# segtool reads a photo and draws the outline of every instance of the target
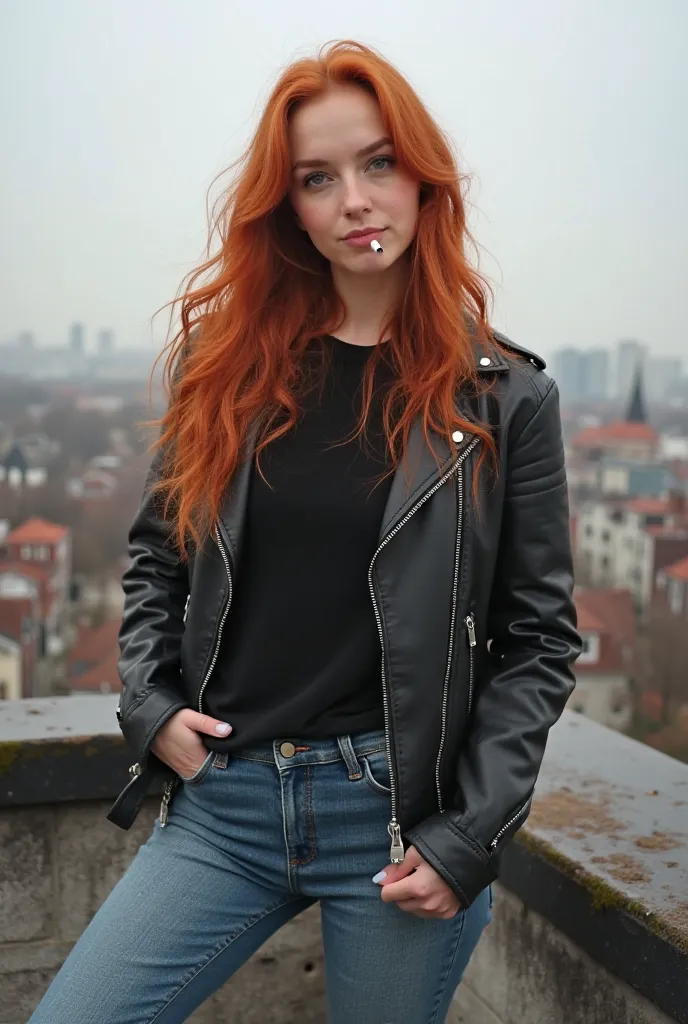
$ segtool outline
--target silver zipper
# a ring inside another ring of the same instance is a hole
[[[388,825],[388,832],[392,841],[390,851],[390,864],[403,863],[404,851],[400,828],[397,818],[397,784],[393,766],[391,739],[389,700],[386,677],[384,635],[381,616],[376,598],[373,580],[374,565],[377,557],[390,541],[423,505],[452,475],[479,442],[480,438],[474,438],[448,470],[419,500],[381,542],[374,554],[368,572],[368,583],[376,619],[382,654],[381,672],[383,696],[383,707],[386,749],[390,780],[390,791],[392,818]]]
[[[202,701],[204,692],[218,659],[223,630],[228,615],[232,600],[233,586],[229,558],[222,542],[218,526],[216,525],[214,531],[217,544],[224,562],[228,580],[228,598],[220,622],[217,634],[215,647],[212,659],[199,692],[198,703],[198,710],[202,714]]]
[[[168,820],[169,806],[174,786],[174,780],[170,780],[164,784],[163,796],[161,802],[159,815],[161,828],[165,828],[167,824]]]
[[[441,765],[446,739],[448,703],[453,656],[456,615],[462,539],[463,509],[463,472],[460,461],[457,465],[457,520],[452,605],[448,650],[443,691],[441,725],[441,735],[436,764],[435,774],[438,805],[440,813],[444,811],[441,789]],[[469,448],[463,454],[467,454]]]
[[[474,686],[474,650],[477,644],[475,629],[475,620],[473,614],[468,614],[465,618],[469,641],[469,686],[467,715],[470,716],[472,707],[472,702]]]
[[[516,822],[527,809],[529,801],[527,801],[512,818],[499,831],[490,844],[491,848],[495,849],[499,841],[508,830],[512,824]]]

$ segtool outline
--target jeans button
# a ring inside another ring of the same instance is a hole
[[[280,747],[280,753],[285,757],[290,758],[294,756],[296,749],[293,743],[289,742],[283,742]]]

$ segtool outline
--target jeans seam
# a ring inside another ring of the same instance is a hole
[[[461,918],[461,923],[451,956],[448,962],[442,983],[439,987],[434,1007],[430,1018],[428,1024],[438,1024],[438,1020],[437,1016],[443,997],[445,993],[447,984],[459,947],[463,934],[465,924],[466,910],[460,910]]]
[[[315,832],[312,805],[312,785],[310,765],[306,765],[306,809],[307,829],[309,844],[309,851],[308,856],[304,859],[300,859],[296,858],[290,859],[290,866],[303,866],[313,861],[316,856],[316,852]]]
[[[169,1008],[173,1002],[196,977],[215,959],[228,948],[231,944],[257,924],[276,911],[289,904],[304,899],[299,895],[294,895],[288,899],[282,900],[274,906],[267,909],[248,921],[244,926],[233,934],[214,952],[201,965],[197,966],[192,975],[181,984],[170,998],[156,1011],[154,1016],[150,1018],[147,1024],[154,1024],[161,1014]]]

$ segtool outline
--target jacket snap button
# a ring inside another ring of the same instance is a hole
[[[464,438],[464,434],[460,431],[457,430],[452,433],[452,438],[454,442],[458,443],[462,442]]]
[[[289,758],[293,757],[296,751],[295,745],[290,742],[283,742],[280,747],[280,753],[285,757]]]
[[[491,365],[491,359],[488,357],[482,357],[480,360],[480,365],[483,366],[487,366]]]

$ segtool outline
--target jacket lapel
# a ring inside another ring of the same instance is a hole
[[[442,435],[434,434],[431,439],[438,458],[434,457],[424,436],[421,420],[419,418],[414,421],[410,432],[406,458],[402,457],[395,470],[382,519],[379,538],[381,542],[419,498],[434,485],[451,462],[451,451],[448,443]]]

